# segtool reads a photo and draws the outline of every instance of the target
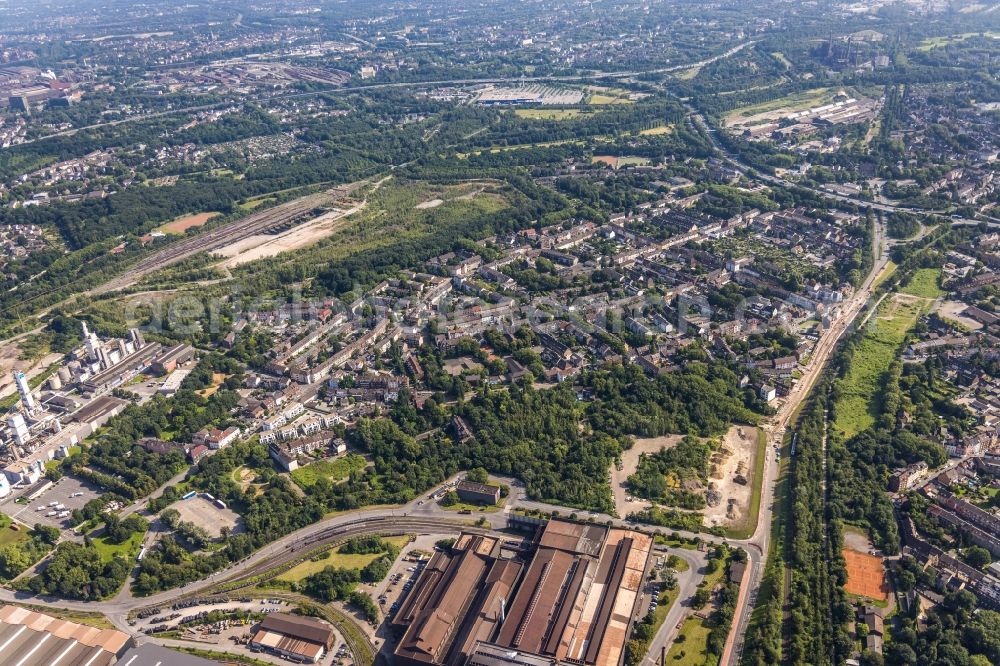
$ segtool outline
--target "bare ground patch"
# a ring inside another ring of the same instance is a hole
[[[160,226],[157,230],[165,233],[180,234],[185,233],[187,229],[203,226],[211,219],[219,215],[217,212],[208,212],[185,216],[174,220]]]
[[[619,516],[626,516],[630,513],[642,511],[650,506],[650,502],[640,498],[632,498],[627,488],[627,479],[635,473],[641,456],[658,452],[664,448],[671,448],[677,445],[683,438],[680,434],[660,437],[636,439],[632,447],[622,454],[622,468],[618,469],[613,464],[611,470],[611,481],[616,510]]]
[[[703,511],[706,525],[730,527],[741,525],[745,522],[750,505],[754,480],[755,458],[757,454],[757,429],[744,426],[733,426],[727,432],[719,449],[713,454],[710,466],[709,479],[710,489],[718,493],[718,501],[714,505],[710,504]]]
[[[974,331],[981,329],[983,324],[963,315],[968,306],[964,303],[956,301],[944,300],[938,303],[936,310],[937,314],[943,318],[957,322],[968,329]]]
[[[226,259],[218,266],[228,269],[260,259],[309,246],[327,237],[344,228],[348,223],[348,217],[362,208],[360,204],[348,210],[335,210],[324,214],[311,221],[276,235],[259,234],[245,238],[216,250],[214,254]]]
[[[241,523],[240,516],[230,509],[219,507],[204,497],[198,496],[185,500],[181,500],[170,506],[180,512],[180,520],[190,522],[205,529],[214,538],[220,537],[223,525],[227,528],[234,533]]]

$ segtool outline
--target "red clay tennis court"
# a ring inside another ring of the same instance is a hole
[[[881,558],[846,548],[843,553],[846,563],[848,578],[845,588],[849,594],[867,597],[874,600],[888,600],[890,591]]]

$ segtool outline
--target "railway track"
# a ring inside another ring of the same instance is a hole
[[[151,273],[168,267],[200,252],[209,252],[247,237],[294,225],[310,214],[315,208],[329,203],[337,198],[329,193],[320,193],[303,197],[256,213],[175,243],[152,255],[141,260],[125,273],[91,290],[90,295],[99,295],[127,288]]]
[[[356,520],[327,527],[284,545],[278,553],[249,564],[250,560],[243,561],[243,568],[229,577],[177,595],[168,601],[159,601],[146,607],[163,606],[187,599],[201,597],[226,597],[230,595],[251,594],[248,589],[279,575],[317,550],[355,536],[374,534],[390,536],[423,531],[458,532],[462,531],[485,532],[490,530],[474,528],[456,521],[431,518],[379,516]],[[336,609],[324,608],[323,615],[337,626],[359,663],[368,666],[373,662],[378,649],[359,626],[346,627],[342,624],[356,625],[354,620]],[[266,596],[286,599],[294,603],[319,603],[300,595],[284,592],[268,591]],[[144,610],[136,607],[133,612]]]
[[[173,590],[174,594],[156,594],[146,605],[136,598],[130,610],[136,612],[148,607],[169,605],[181,600],[202,596],[215,596],[231,594],[275,577],[314,551],[354,536],[370,534],[396,535],[424,531],[457,532],[464,531],[487,533],[488,529],[475,528],[463,523],[445,519],[410,517],[381,516],[360,519],[324,528],[285,543],[280,543],[276,551],[261,556],[262,551],[235,565],[235,570],[221,573],[188,590]]]

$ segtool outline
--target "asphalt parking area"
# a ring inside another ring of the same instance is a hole
[[[12,504],[7,507],[19,506],[18,512],[12,512],[11,517],[30,526],[38,523],[67,530],[71,525],[71,514],[74,509],[82,509],[87,502],[98,497],[101,491],[97,486],[86,481],[69,476],[64,476],[38,498],[26,505]]]

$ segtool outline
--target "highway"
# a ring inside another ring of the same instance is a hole
[[[372,90],[415,87],[516,83],[576,82],[606,79],[621,79],[652,74],[664,74],[704,67],[719,60],[732,56],[755,42],[746,40],[720,54],[695,62],[654,69],[611,72],[594,72],[587,74],[555,76],[515,77],[490,77],[383,83],[341,87],[305,92],[281,92],[269,95],[261,95],[249,98],[252,102],[257,103],[323,95],[335,95],[364,92]],[[191,106],[139,115],[60,131],[16,144],[22,146],[52,138],[71,136],[82,131],[144,121],[166,116],[195,113],[240,104],[234,100],[224,100],[215,103]]]
[[[48,607],[104,613],[119,627],[127,630],[126,618],[131,611],[151,606],[168,606],[183,598],[209,594],[216,589],[240,590],[249,580],[299,557],[304,552],[355,534],[436,531],[447,533],[471,528],[457,515],[442,511],[434,502],[418,499],[404,506],[371,508],[333,516],[281,538],[226,569],[194,583],[144,598],[134,598],[127,591],[106,602],[83,602],[39,597],[0,588],[0,601],[21,601]],[[642,530],[667,534],[675,532],[714,543],[725,542],[743,547],[750,556],[744,593],[736,607],[731,637],[721,663],[728,665],[737,663],[766,564],[779,468],[774,453],[774,444],[780,445],[792,417],[818,380],[840,341],[851,331],[859,315],[871,304],[872,285],[888,263],[888,242],[881,224],[875,228],[873,268],[860,288],[841,307],[841,314],[821,337],[801,377],[775,415],[762,425],[767,437],[759,516],[755,531],[749,539],[729,540],[716,536],[643,525]],[[256,233],[281,222],[272,215],[296,218],[324,202],[326,195],[312,195],[248,217],[176,243],[138,263],[126,276],[113,279],[94,293],[104,293],[129,286],[142,277],[193,254],[218,247],[233,240],[234,236]],[[692,565],[689,571],[678,575],[681,594],[652,643],[645,663],[657,661],[660,648],[669,645],[676,636],[677,627],[690,610],[686,603],[701,576],[697,553],[678,553]],[[570,509],[527,499],[522,485],[513,480],[507,510],[513,507],[568,513]],[[890,211],[925,212],[854,200],[820,190],[811,190],[830,200]],[[578,514],[622,526],[637,527],[617,517],[582,511]],[[507,511],[484,515],[494,529],[506,526]],[[696,112],[693,116],[714,143],[713,131]],[[760,174],[760,178],[794,188],[796,184]],[[751,169],[727,155],[726,159],[744,171]],[[952,224],[979,224],[977,220],[957,219]]]

